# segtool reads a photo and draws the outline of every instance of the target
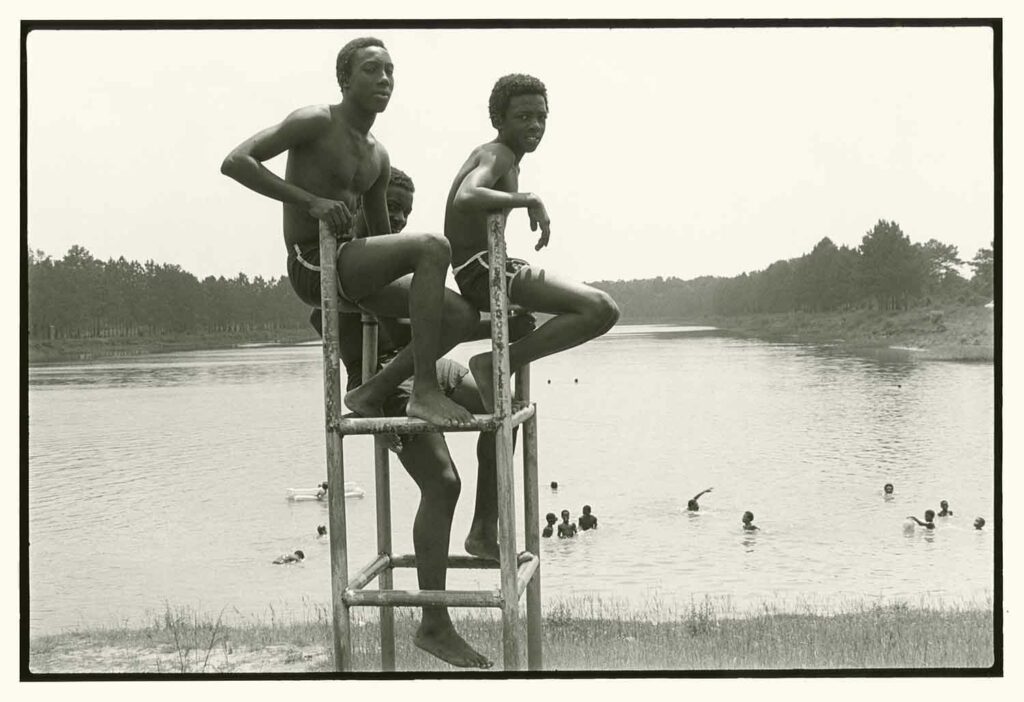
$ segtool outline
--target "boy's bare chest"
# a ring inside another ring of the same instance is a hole
[[[323,183],[332,189],[341,189],[357,194],[362,194],[376,181],[380,174],[382,160],[378,146],[373,139],[355,139],[337,135],[333,135],[314,144],[307,155]]]

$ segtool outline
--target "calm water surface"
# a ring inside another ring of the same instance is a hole
[[[596,342],[535,364],[532,394],[539,407],[541,514],[592,505],[601,527],[574,540],[542,540],[543,585],[546,602],[584,593],[616,606],[648,610],[652,601],[684,609],[708,596],[740,614],[767,604],[779,608],[842,607],[868,600],[985,604],[993,583],[993,533],[971,528],[975,515],[993,523],[994,379],[990,364],[920,363],[905,355],[872,359],[827,347],[775,344],[710,335],[695,327],[623,326]],[[170,604],[235,618],[307,617],[330,602],[328,547],[316,539],[316,525],[328,523],[325,504],[285,500],[287,487],[312,487],[325,477],[320,347],[296,346],[179,353],[95,364],[30,368],[29,507],[31,630],[36,635],[84,625],[145,624]],[[363,566],[375,554],[373,470],[369,438],[346,439],[346,477],[366,488],[366,499],[348,499],[350,570]],[[464,482],[451,543],[457,553],[470,523],[475,486],[475,436],[451,435],[450,445]],[[419,494],[396,460],[392,464],[395,551],[412,553],[411,526]],[[938,508],[939,499],[948,499],[955,514],[930,533],[905,529],[905,516]],[[496,573],[455,571],[448,578],[451,588],[497,587]],[[308,555],[303,565],[272,566],[274,556],[299,548]],[[753,510],[761,530],[751,536],[740,529],[740,515]],[[687,499],[708,486],[698,514],[685,512]],[[416,588],[412,570],[396,570],[396,586]],[[452,356],[462,361],[485,346],[483,341],[456,349]],[[890,501],[880,495],[885,481],[897,487]]]

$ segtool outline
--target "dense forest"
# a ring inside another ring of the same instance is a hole
[[[593,284],[610,293],[622,308],[622,321],[693,321],[705,316],[797,311],[821,312],[862,308],[892,310],[938,304],[981,304],[993,298],[994,260],[992,248],[981,248],[969,262],[961,260],[956,247],[933,240],[914,245],[895,222],[880,220],[863,238],[858,248],[837,247],[826,237],[800,258],[776,261],[764,269],[730,278],[702,277],[686,281],[676,278],[597,282]],[[308,309],[294,294],[286,278],[266,280],[240,273],[234,278],[208,277],[201,281],[176,265],[118,260],[99,261],[83,248],[75,245],[60,260],[30,249],[28,258],[29,332],[33,339],[120,337],[308,328]],[[966,264],[973,274],[968,280],[958,272]]]
[[[677,278],[597,282],[593,284],[611,294],[622,309],[622,320],[645,321],[664,320],[689,321],[709,315],[733,315],[772,312],[823,312],[860,309],[891,311],[926,305],[962,305],[983,304],[992,299],[994,287],[994,257],[992,248],[980,248],[969,262],[961,259],[957,247],[932,239],[922,244],[913,244],[897,223],[881,220],[864,235],[859,248],[837,247],[827,236],[817,243],[811,252],[797,258],[777,261],[762,270],[729,278],[703,277],[685,281]],[[959,270],[966,265],[972,272],[967,280]]]

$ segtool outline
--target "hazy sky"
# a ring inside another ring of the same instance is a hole
[[[552,245],[536,254],[524,211],[512,214],[508,232],[510,252],[583,280],[738,274],[806,253],[824,236],[854,247],[879,218],[896,220],[915,243],[934,238],[957,246],[965,260],[992,240],[992,34],[987,28],[681,29],[537,30],[39,31],[30,35],[28,47],[29,245],[59,257],[76,242],[101,258],[116,257],[174,263],[199,276],[244,273],[272,278],[286,273],[279,204],[249,191],[219,173],[220,162],[233,146],[302,105],[337,101],[334,58],[345,41],[370,32],[385,41],[396,65],[395,96],[372,130],[398,167],[412,175],[418,191],[409,230],[441,231],[445,195],[456,170],[473,147],[493,137],[486,102],[495,78],[510,72],[529,72],[546,81],[551,115],[543,144],[523,161],[521,187],[543,197],[552,219]],[[283,174],[283,156],[268,165]]]

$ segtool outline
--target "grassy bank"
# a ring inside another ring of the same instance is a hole
[[[46,340],[29,340],[28,359],[30,364],[87,361],[160,353],[229,348],[245,344],[271,343],[290,344],[311,341],[318,338],[311,327],[289,330],[284,330],[167,335],[147,337],[101,338]]]
[[[820,313],[769,313],[752,315],[707,317],[702,322],[743,335],[775,341],[837,344],[851,348],[895,348],[908,350],[911,355],[929,360],[990,361],[994,360],[994,310],[980,306],[958,306],[891,312],[880,312],[868,310]]]
[[[663,611],[634,613],[614,610],[584,597],[546,603],[544,629],[545,670],[665,670],[818,669],[987,667],[993,664],[993,617],[986,607],[912,607],[902,604],[848,608],[841,612],[776,613],[767,609],[759,615],[733,619],[718,606],[705,602],[667,617]],[[35,638],[30,643],[29,668],[35,673],[265,673],[326,672],[333,670],[329,610],[319,607],[302,622],[252,620],[242,625],[225,626],[219,617],[202,616],[192,610],[168,608],[162,617],[141,628],[96,629]],[[398,609],[396,615],[398,669],[402,671],[457,671],[415,648],[410,641],[419,617],[416,610]],[[454,615],[461,634],[500,666],[501,648],[500,621],[490,612],[457,611]],[[352,633],[356,671],[379,671],[379,631],[375,616],[362,609]]]

